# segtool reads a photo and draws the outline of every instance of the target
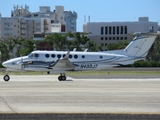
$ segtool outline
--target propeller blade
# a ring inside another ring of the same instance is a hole
[[[22,62],[21,67],[21,75],[24,70],[24,64],[22,56],[21,58],[21,64]]]

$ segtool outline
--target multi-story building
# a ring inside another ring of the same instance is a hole
[[[49,6],[40,6],[40,10],[41,11],[32,13],[31,17],[33,18],[37,17],[35,18],[49,18],[51,20],[52,30],[49,32],[55,32],[56,31],[57,33],[57,26],[59,26],[61,28],[59,32],[69,32],[67,31],[75,32],[76,30],[76,25],[77,13],[73,11],[74,12],[70,11],[66,11],[64,10],[64,6],[56,6],[54,11],[51,11]],[[54,30],[55,28],[55,31]]]
[[[38,33],[51,32],[69,32],[67,31],[75,32],[76,30],[76,25],[77,13],[75,12],[68,11],[64,11],[64,7],[62,6],[57,6],[56,5],[55,10],[51,11],[49,6],[40,6],[40,11],[31,13],[29,10],[29,7],[25,5],[25,8],[22,7],[24,6],[18,7],[20,6],[14,6],[14,8],[11,12],[11,17],[1,17],[1,14],[0,17],[0,38],[2,38],[6,39],[9,37],[16,37],[20,36],[25,38],[28,39],[33,37],[34,33],[40,32]]]
[[[0,39],[1,37],[1,12],[0,14]]]
[[[158,27],[158,32],[160,32],[160,24]]]
[[[50,20],[46,18],[37,18],[39,19],[31,18],[33,19],[27,18],[15,18],[9,17],[5,17],[1,19],[1,23],[3,24],[0,25],[1,27],[1,38],[6,39],[9,37],[13,37],[15,38],[20,36],[27,39],[32,38],[34,33],[37,32],[44,32],[49,31],[51,30],[50,25]]]
[[[140,17],[138,21],[130,22],[88,22],[88,23],[83,25],[83,31],[86,32],[91,33],[87,36],[92,40],[94,41],[98,44],[101,44],[104,51],[108,49],[106,47],[108,43],[115,43],[121,40],[130,40],[131,36],[130,35],[136,32],[146,33],[147,32],[157,32],[158,30],[158,22],[150,22],[148,19],[148,17]]]
[[[0,24],[1,28],[0,26],[1,30],[1,38],[5,38],[3,39],[10,37],[16,37],[20,35],[20,26],[19,22],[18,24],[19,20],[18,18],[13,18],[3,17],[5,18],[1,18],[1,26]]]
[[[66,31],[76,32],[76,28],[77,30],[76,25],[77,13],[73,11],[74,12],[68,11],[64,11],[64,18],[66,25]]]

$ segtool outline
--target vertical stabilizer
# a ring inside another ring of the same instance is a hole
[[[135,37],[129,45],[124,49],[126,53],[126,55],[130,56],[139,57],[147,57],[145,56],[149,53],[148,52],[152,45],[156,37],[156,35],[147,35],[149,36],[145,35],[147,36],[139,36]]]

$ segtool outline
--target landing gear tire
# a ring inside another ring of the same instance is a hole
[[[9,75],[5,75],[3,78],[5,82],[6,80],[6,82],[10,80],[10,79]]]
[[[59,76],[58,79],[60,81],[65,81],[66,80],[66,76]]]
[[[61,76],[59,76],[58,79],[59,81],[63,81],[61,79]]]
[[[65,81],[66,80],[66,76],[62,76],[62,81]]]

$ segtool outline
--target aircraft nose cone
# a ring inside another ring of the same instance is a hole
[[[2,64],[5,68],[6,66],[6,62],[3,62]]]
[[[2,64],[4,67],[8,67],[6,66],[8,65],[7,62],[3,62]]]

